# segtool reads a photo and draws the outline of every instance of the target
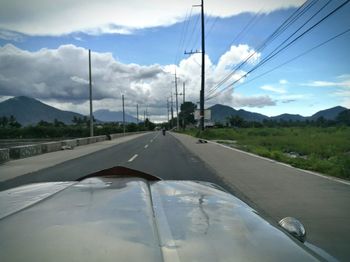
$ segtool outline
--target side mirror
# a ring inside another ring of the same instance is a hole
[[[284,229],[290,234],[296,238],[300,241],[304,243],[306,239],[306,233],[305,229],[303,225],[300,221],[295,218],[291,217],[286,217],[284,218],[278,222],[279,226],[280,226]]]

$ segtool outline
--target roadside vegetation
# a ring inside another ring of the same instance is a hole
[[[31,125],[22,127],[13,116],[9,117],[0,117],[0,139],[46,139],[69,138],[86,137],[90,136],[89,121],[87,117],[81,118],[73,118],[73,124],[69,125],[57,120],[51,123],[52,122],[41,121],[35,125]],[[106,135],[116,133],[123,133],[123,123],[94,123],[94,135]],[[125,126],[125,131],[130,132],[154,130],[155,124],[146,119],[146,121],[138,124],[134,123],[127,123]]]
[[[199,132],[198,129],[191,129],[182,132],[196,137],[211,140],[217,140],[217,142],[224,144],[265,157],[289,164],[295,167],[319,172],[325,174],[346,179],[350,179],[350,127],[345,125],[324,127],[323,126],[267,127],[261,126],[257,127],[223,128],[217,128],[207,129],[203,132]]]

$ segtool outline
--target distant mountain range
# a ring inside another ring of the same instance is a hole
[[[13,115],[20,124],[24,126],[29,125],[33,125],[37,124],[41,120],[48,122],[52,122],[56,119],[67,124],[72,124],[72,120],[74,116],[82,118],[85,116],[78,113],[67,111],[60,110],[56,108],[43,103],[33,98],[28,97],[24,96],[19,96],[4,101],[0,103],[0,117],[5,116],[9,117],[9,116]],[[115,122],[122,121],[122,112],[114,112],[107,110],[99,110],[94,112],[94,116],[97,122]],[[126,114],[126,122],[136,122],[135,118],[131,116]]]
[[[103,110],[98,110],[94,112],[94,117],[99,120],[105,122],[122,122],[123,120],[123,113],[118,111],[119,112],[107,110],[101,109]],[[129,123],[137,123],[137,118],[125,113],[125,121]]]
[[[297,114],[282,114],[277,116],[269,117],[265,115],[251,112],[240,109],[240,111],[225,105],[217,104],[211,107],[210,107],[212,120],[214,122],[219,122],[223,123],[227,121],[227,117],[229,117],[232,115],[236,115],[242,118],[247,121],[252,121],[261,122],[266,119],[266,120],[287,121],[296,121],[317,120],[320,116],[328,120],[335,120],[339,113],[347,109],[347,108],[339,106],[324,110],[318,112],[311,116],[307,117],[302,116]]]
[[[23,96],[19,96],[7,100],[0,103],[0,117],[13,115],[20,124],[25,125],[35,124],[42,120],[48,122],[52,122],[56,119],[67,124],[72,124],[72,120],[74,116],[82,118],[84,115],[73,112],[60,110],[58,109],[43,103],[33,98]],[[347,110],[347,108],[339,106],[320,111],[309,117],[305,117],[300,115],[286,114],[282,114],[277,116],[271,117],[262,114],[246,111],[241,109],[237,110],[226,105],[216,104],[210,108],[213,122],[226,122],[227,117],[233,115],[237,115],[248,121],[254,121],[261,122],[265,119],[269,120],[299,121],[316,120],[320,117],[330,120],[334,120],[340,112]],[[122,112],[117,112],[106,110],[98,110],[94,112],[95,119],[99,122],[122,122]],[[136,123],[137,119],[131,115],[125,114],[126,122],[132,122]]]
[[[67,111],[63,111],[56,108],[52,107],[37,100],[29,97],[23,96],[19,96],[4,101],[0,103],[0,116],[9,116],[13,115],[20,124],[25,126],[26,125],[35,124],[42,120],[48,122],[52,122],[56,119],[63,122],[67,124],[71,124],[74,116],[79,117],[83,117],[83,115],[73,112]]]

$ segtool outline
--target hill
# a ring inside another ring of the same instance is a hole
[[[94,117],[99,120],[105,122],[122,122],[123,120],[123,113],[118,111],[119,112],[107,110],[101,109],[103,110],[98,110],[94,112]],[[137,123],[137,119],[134,117],[128,114],[125,114],[125,121],[128,123]]]
[[[339,106],[337,106],[332,108],[320,111],[316,113],[310,117],[310,120],[316,120],[320,117],[322,117],[328,120],[334,120],[338,115],[340,113],[345,110],[347,110],[347,108]]]
[[[48,122],[52,122],[56,119],[65,123],[66,124],[71,124],[74,116],[79,117],[83,117],[83,115],[73,112],[67,111],[63,111],[56,108],[43,103],[35,99],[29,97],[23,96],[19,96],[4,101],[0,103],[0,116],[9,116],[13,115],[16,119],[21,125],[33,125],[37,123],[42,120]]]
[[[241,117],[247,121],[254,121],[261,122],[265,119],[268,119],[268,117],[264,115],[247,111],[240,109],[241,110],[236,110],[229,106],[218,104],[215,105],[209,108],[207,108],[211,110],[211,116],[213,121],[216,122],[225,122],[227,118],[228,117],[232,115],[237,115]]]
[[[261,114],[247,111],[242,109],[238,110],[226,105],[216,104],[216,105],[209,107],[211,111],[212,121],[224,123],[230,115],[237,115],[247,121],[253,122],[251,121],[262,122],[265,118],[266,120],[285,121],[304,121],[309,120],[316,121],[320,116],[328,120],[335,120],[339,113],[347,109],[347,108],[339,106],[320,111],[311,116],[307,117],[302,116],[297,114],[283,114],[271,117]]]

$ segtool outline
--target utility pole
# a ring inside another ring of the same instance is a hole
[[[178,105],[178,95],[177,86],[177,82],[176,69],[175,72],[175,88],[176,102],[176,106],[177,122],[177,130],[179,130],[179,120]]]
[[[174,118],[173,113],[173,95],[171,91],[171,126],[172,128],[174,123],[173,122]]]
[[[183,107],[184,109],[185,97],[185,82],[183,82],[183,95],[182,93],[183,97]],[[185,129],[185,115],[183,111],[183,118],[182,116],[183,120],[182,118],[183,123],[182,126],[183,124],[183,129]]]
[[[169,98],[167,98],[167,113],[168,125],[169,123],[169,111],[170,113],[169,106]]]
[[[89,88],[90,104],[90,135],[91,137],[94,136],[93,128],[93,124],[92,103],[92,86],[91,69],[91,51],[89,48]]]
[[[183,82],[183,103],[185,103],[185,82]]]
[[[202,131],[204,131],[204,102],[205,82],[205,38],[204,11],[204,5],[203,0],[201,0],[201,27],[202,33],[201,31],[202,45],[202,53],[201,51],[202,57],[201,77],[201,84],[200,103],[200,126]]]
[[[191,55],[197,53],[201,53],[202,62],[201,69],[201,80],[200,101],[200,128],[203,132],[204,128],[204,103],[205,83],[205,33],[204,12],[204,5],[203,0],[201,0],[201,5],[195,5],[192,7],[201,7],[201,48],[202,50],[200,52],[196,50],[197,51],[184,52],[184,54]]]
[[[138,104],[136,105],[137,113],[137,124],[139,124],[139,115]]]
[[[125,115],[124,100],[124,95],[122,95],[122,101],[123,115],[123,133],[125,136]]]

